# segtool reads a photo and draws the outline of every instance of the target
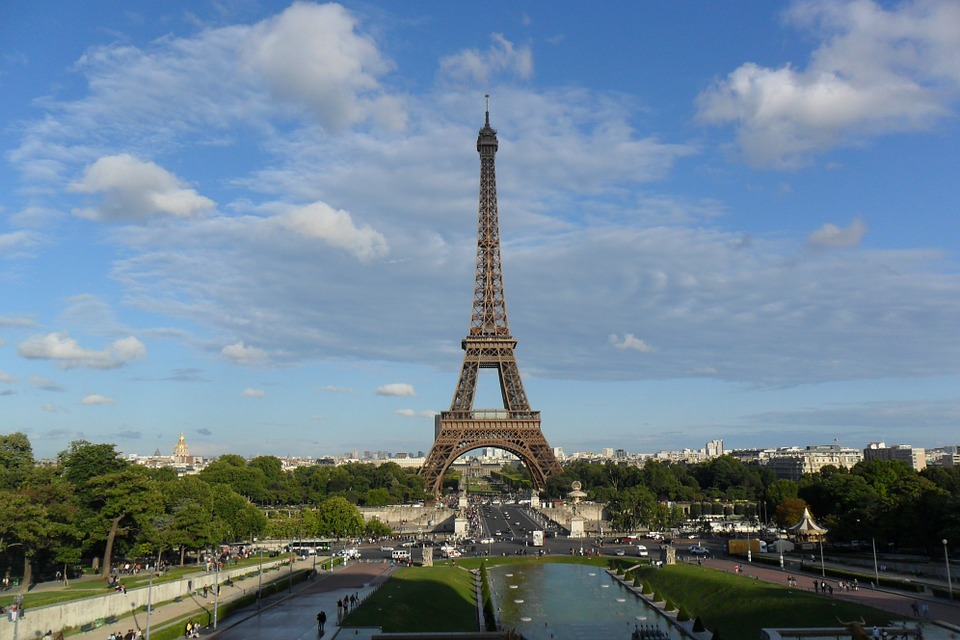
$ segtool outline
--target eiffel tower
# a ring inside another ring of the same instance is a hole
[[[481,162],[479,201],[479,220],[473,306],[469,333],[462,343],[465,356],[458,384],[449,411],[441,412],[435,419],[435,441],[421,469],[427,491],[439,497],[445,472],[456,459],[468,451],[483,447],[496,447],[518,456],[530,472],[535,491],[542,489],[548,476],[562,470],[540,429],[540,413],[530,409],[514,354],[517,341],[509,334],[501,265],[495,166],[495,155],[499,147],[496,132],[490,125],[488,104],[484,126],[479,132],[477,146]],[[478,376],[480,368],[497,368],[504,409],[473,409]]]

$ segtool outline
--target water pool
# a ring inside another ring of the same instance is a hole
[[[491,587],[503,629],[517,629],[527,640],[607,640],[630,639],[633,630],[660,626],[665,638],[680,640],[684,637],[659,616],[657,612],[599,567],[576,564],[553,563],[519,564],[491,568],[488,572]]]

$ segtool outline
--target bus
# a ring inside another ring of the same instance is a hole
[[[322,552],[329,552],[331,547],[332,540],[328,539],[317,539],[313,540],[303,540],[291,541],[284,550],[288,553],[294,553],[302,557],[309,555],[315,555]]]

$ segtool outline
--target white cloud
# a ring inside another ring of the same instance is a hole
[[[36,233],[32,231],[22,230],[0,234],[0,257],[9,259],[27,257],[32,256],[41,243],[40,236]]]
[[[353,389],[347,387],[332,385],[324,385],[321,389],[328,392],[340,394],[343,393],[353,393]]]
[[[960,90],[960,68],[956,63],[960,33],[960,6],[952,2],[909,1],[890,9],[868,0],[841,3],[828,0],[798,2],[786,15],[789,22],[813,32],[822,42],[804,70],[789,64],[774,69],[747,62],[698,97],[698,120],[711,124],[735,123],[739,143],[748,161],[759,166],[792,167],[804,162],[810,154],[836,145],[886,133],[927,129],[949,114]]]
[[[866,226],[861,219],[857,218],[846,228],[841,228],[829,222],[808,236],[808,244],[814,247],[823,248],[849,247],[858,245],[866,231]]]
[[[376,395],[387,396],[416,396],[413,385],[405,383],[394,383],[379,387],[376,391]]]
[[[617,350],[634,350],[643,353],[648,353],[654,350],[643,340],[638,338],[632,333],[626,333],[621,341],[617,334],[612,334],[608,337],[610,342]]]
[[[417,413],[414,409],[400,409],[395,412],[398,415],[405,417],[416,417]]]
[[[307,106],[324,125],[334,131],[340,131],[378,111],[381,94],[378,78],[392,69],[392,64],[382,57],[374,41],[369,37],[358,33],[358,21],[348,10],[337,4],[320,5],[297,2],[277,16],[263,21],[249,29],[241,42],[241,51],[246,63],[242,68],[248,68],[280,99]],[[389,108],[396,108],[398,103],[390,101]]]
[[[49,403],[44,403],[41,408],[44,412],[49,413],[70,413],[65,407],[56,405]]]
[[[128,154],[119,154],[100,158],[86,168],[82,179],[71,183],[70,190],[79,193],[102,194],[102,200],[98,206],[74,211],[78,216],[100,220],[130,220],[154,216],[171,216],[181,218],[188,218],[205,213],[216,205],[213,201],[182,185],[178,178],[155,163],[142,161]]]
[[[24,358],[56,361],[61,368],[87,367],[97,369],[113,369],[123,366],[131,361],[144,358],[147,354],[146,347],[136,338],[132,336],[115,341],[100,351],[83,348],[78,342],[64,333],[52,333],[44,335],[32,336],[20,344],[17,352]]]
[[[449,79],[476,84],[487,84],[492,77],[500,78],[509,74],[524,80],[530,79],[533,74],[533,54],[528,46],[517,47],[500,34],[492,34],[493,44],[485,51],[474,49],[466,50],[441,59],[441,73]]]
[[[354,224],[350,214],[342,210],[336,210],[321,201],[312,204],[292,209],[273,218],[274,222],[280,226],[305,237],[322,240],[332,246],[346,250],[362,261],[366,261],[386,255],[388,251],[387,243],[383,235],[366,225],[358,227]]]
[[[97,394],[88,394],[80,401],[84,405],[101,405],[114,404],[114,400],[111,398]]]
[[[0,316],[0,327],[5,328],[19,328],[36,326],[36,321],[32,318],[25,316]]]
[[[246,365],[255,365],[264,364],[267,360],[267,353],[264,351],[255,347],[247,347],[243,341],[222,347],[220,354],[237,364]]]
[[[245,388],[241,393],[241,397],[252,398],[262,398],[266,396],[265,391],[251,388]]]
[[[0,383],[8,384],[13,382],[17,379],[15,378],[4,371],[0,369]]]
[[[32,375],[27,378],[29,382],[41,390],[55,392],[62,392],[66,389],[61,385],[43,376]]]

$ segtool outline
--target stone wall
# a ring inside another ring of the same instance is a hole
[[[135,611],[141,627],[146,627],[146,613],[144,609],[147,603],[149,586],[129,590],[126,594],[111,591],[99,596],[57,604],[31,608],[29,592],[24,597],[24,616],[16,624],[18,640],[39,638],[49,629],[55,632],[67,627],[78,627],[123,616]],[[153,607],[176,598],[193,598],[199,606],[205,606],[207,602],[195,594],[205,586],[213,587],[218,578],[217,571],[199,574],[192,574],[179,580],[154,584],[150,596]],[[228,569],[219,572],[222,596],[228,590],[237,588],[224,585],[225,581],[258,571],[257,566],[247,566],[242,568]],[[103,636],[114,630],[126,630],[137,626],[131,617],[103,627]],[[6,618],[0,621],[0,640],[12,640],[15,625]],[[276,577],[276,573],[268,573],[268,569],[284,566],[285,559],[279,560],[274,559],[263,564],[265,581]],[[212,609],[213,595],[209,598]]]

